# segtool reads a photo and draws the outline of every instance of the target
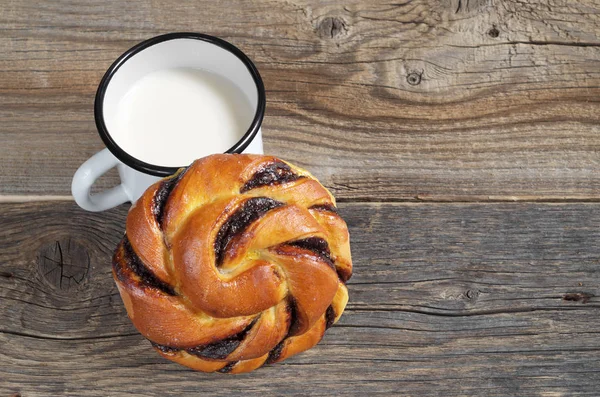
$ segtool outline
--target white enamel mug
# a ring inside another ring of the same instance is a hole
[[[123,150],[111,136],[109,127],[116,114],[120,101],[135,82],[149,73],[170,68],[197,68],[220,75],[235,84],[247,97],[255,112],[253,120],[242,138],[225,153],[248,153],[263,154],[261,126],[265,110],[265,89],[259,73],[252,61],[235,46],[219,38],[202,34],[185,32],[166,34],[149,39],[133,47],[118,58],[109,68],[102,79],[96,94],[94,112],[97,130],[106,147],[82,164],[73,177],[72,186],[72,194],[77,204],[84,209],[90,211],[103,211],[126,202],[135,202],[149,186],[161,178],[173,174],[180,168],[190,164],[183,164],[179,167],[165,167],[141,161]],[[118,170],[122,184],[100,193],[90,194],[91,187],[99,177],[114,167]]]

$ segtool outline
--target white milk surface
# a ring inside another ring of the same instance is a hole
[[[110,131],[111,136],[120,147],[135,158],[154,165],[176,167],[188,165],[196,159],[215,153],[223,153],[234,145],[248,129],[254,116],[254,110],[244,93],[229,80],[219,75],[198,69],[186,68],[176,68],[156,71],[144,76],[134,84],[120,101],[114,124]]]

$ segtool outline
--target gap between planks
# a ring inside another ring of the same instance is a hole
[[[369,198],[367,197],[350,199],[344,198],[335,199],[337,203],[351,204],[354,203],[378,204],[376,203],[403,204],[451,203],[457,203],[474,204],[479,203],[483,204],[498,203],[554,203],[558,204],[569,203],[600,203],[600,196],[580,197],[582,196],[572,197],[534,196],[447,196],[429,197],[418,196],[411,198]],[[74,201],[73,196],[67,195],[0,195],[0,204],[57,201]]]

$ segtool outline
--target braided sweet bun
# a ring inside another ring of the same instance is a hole
[[[321,340],[326,329],[340,318],[348,299],[346,284],[352,273],[352,267],[347,226],[337,212],[333,196],[308,172],[271,156],[220,154],[201,159],[169,178],[152,185],[131,208],[126,221],[126,234],[118,246],[113,259],[113,274],[129,316],[136,327],[162,356],[199,371],[240,373],[251,371],[267,363],[274,363],[313,347]]]

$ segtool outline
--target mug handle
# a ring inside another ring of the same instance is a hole
[[[97,194],[91,194],[90,189],[97,179],[111,169],[119,164],[119,161],[107,148],[94,155],[81,165],[74,175],[72,182],[72,194],[77,204],[82,208],[88,211],[98,212],[112,208],[129,201],[129,196],[125,187],[122,183],[119,185]]]

